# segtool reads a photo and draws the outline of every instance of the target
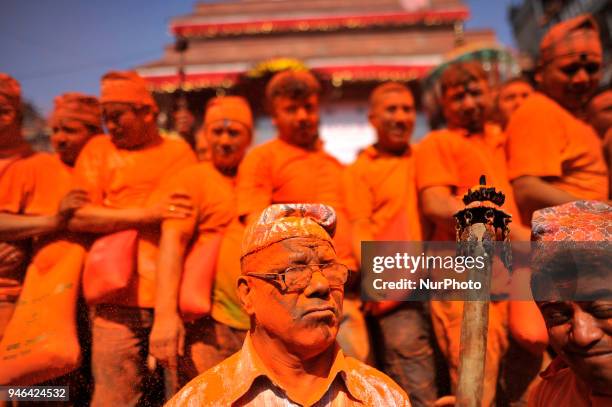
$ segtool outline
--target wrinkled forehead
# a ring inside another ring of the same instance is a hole
[[[5,95],[0,94],[0,107],[5,108],[12,108],[15,106],[10,101]]]
[[[121,113],[125,112],[130,111],[137,107],[136,105],[130,103],[116,102],[103,102],[102,105],[102,109],[105,114],[116,113]]]
[[[512,82],[503,86],[500,91],[500,94],[504,95],[517,93],[532,92],[533,90],[532,86],[529,83],[521,81],[515,81],[517,82]]]
[[[460,83],[454,84],[447,87],[443,95],[446,97],[451,97],[461,93],[474,92],[484,92],[488,90],[488,84],[484,79],[472,78]]]
[[[602,55],[600,54],[590,52],[586,46],[584,47],[577,46],[573,51],[573,52],[562,55],[558,55],[551,59],[551,64],[557,66],[565,66],[580,63],[584,64],[589,63],[601,65],[602,63]]]
[[[226,118],[222,118],[224,119],[217,120],[211,123],[206,126],[207,130],[212,131],[221,131],[225,130],[244,131],[248,132],[249,130],[247,126],[240,122]]]
[[[550,254],[550,259],[540,264],[536,262],[532,264],[533,271],[531,285],[534,299],[539,300],[585,301],[606,300],[612,300],[612,267],[608,264],[611,253],[611,246],[606,242],[600,242],[595,249],[583,250],[567,250],[563,252],[559,251]]]
[[[384,107],[392,105],[414,105],[414,101],[413,97],[411,93],[407,91],[395,89],[390,90],[386,91],[379,94],[374,97],[372,101],[372,108],[380,107]]]

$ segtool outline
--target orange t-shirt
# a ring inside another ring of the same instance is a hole
[[[242,239],[244,233],[245,227],[239,220],[234,211],[232,221],[226,229],[220,246],[216,269],[215,280],[213,291],[211,316],[215,320],[236,329],[247,330],[250,328],[250,319],[248,315],[241,306],[238,298],[236,282],[241,273],[240,255]],[[231,190],[234,204],[236,203],[236,177],[229,177],[221,174],[222,179]]]
[[[538,383],[533,389],[529,397],[528,407],[547,407],[551,406],[560,407],[607,407],[612,405],[612,396],[597,396],[593,394],[587,384],[580,380],[570,368],[560,358],[556,358],[541,375],[543,380]]]
[[[480,176],[485,174],[487,184],[494,186],[505,194],[506,199],[502,209],[513,216],[513,222],[521,223],[513,192],[507,173],[505,157],[505,136],[499,127],[488,123],[483,134],[470,134],[466,131],[446,129],[431,132],[420,143],[416,153],[417,175],[417,186],[420,191],[432,186],[444,186],[451,187],[454,195],[460,198],[472,187],[478,185]],[[434,240],[455,240],[455,236],[446,236],[436,233]]]
[[[175,176],[180,170],[196,162],[195,155],[183,140],[163,139],[157,144],[143,149],[134,150],[118,149],[107,136],[91,139],[81,152],[75,166],[74,175],[75,187],[87,190],[93,204],[115,209],[138,208],[146,206],[151,194],[169,177]],[[159,237],[159,231],[142,231],[139,235],[137,268],[138,278],[132,279],[125,292],[117,296],[116,303],[131,306],[154,307],[155,283],[155,273],[157,262],[157,248]]]
[[[166,221],[165,225],[190,233],[194,231],[194,244],[211,236],[223,234],[223,242],[231,228],[231,224],[238,223],[235,214],[235,204],[233,187],[227,179],[218,172],[210,162],[201,162],[195,165],[187,167],[169,180],[154,195],[176,191],[182,191],[190,194],[196,211],[194,217],[183,220],[174,220]],[[224,264],[220,259],[224,252],[224,243],[220,244],[219,253],[215,253],[217,260],[217,269],[212,298],[212,311],[213,317],[219,313],[224,304],[218,304],[229,295],[235,304],[239,304],[236,292],[236,279],[240,272],[239,252],[235,254],[237,258],[224,260],[238,266],[237,272],[223,267],[219,268],[219,264]],[[222,318],[220,322],[227,323]]]
[[[367,224],[373,237],[378,240],[397,240],[418,241],[422,239],[422,230],[416,184],[415,153],[414,145],[402,156],[393,156],[379,152],[373,145],[369,147],[359,154],[355,162],[346,168],[344,175],[344,186],[345,202],[349,219],[354,224],[362,221]]]
[[[0,212],[21,215],[52,215],[56,213],[60,202],[69,189],[71,176],[67,167],[61,162],[57,156],[45,153],[33,153],[16,159],[12,158],[3,159],[5,164],[0,177]],[[25,265],[9,272],[9,274],[0,276],[0,296],[7,296],[11,299],[20,292],[25,273]],[[38,258],[38,251],[52,237],[46,236],[41,239],[35,239],[33,262]],[[18,246],[23,242],[16,242]]]
[[[0,179],[0,211],[14,214],[37,215],[52,215],[56,213],[59,203],[70,187],[70,172],[57,156],[46,153],[35,153],[12,162],[7,165]]]
[[[256,216],[269,205],[279,203],[321,203],[334,207],[337,217],[337,226],[334,241],[336,251],[340,260],[352,269],[357,267],[352,251],[350,232],[350,227],[342,197],[342,180],[343,166],[333,157],[323,150],[321,143],[313,150],[306,150],[287,143],[279,139],[274,139],[251,150],[246,156],[239,169],[237,188],[238,216]]]
[[[508,139],[507,146],[508,172],[511,180],[524,176],[548,177],[552,185],[571,194],[580,199],[606,200],[608,196],[608,178],[606,165],[603,156],[601,142],[594,130],[588,125],[575,117],[553,100],[540,93],[536,92],[525,100],[519,109],[513,113],[506,131]]]

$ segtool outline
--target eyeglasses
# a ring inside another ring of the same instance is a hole
[[[328,281],[331,288],[339,288],[344,286],[348,278],[349,272],[347,265],[339,263],[328,263],[324,264],[312,264],[289,267],[282,272],[276,273],[246,273],[246,275],[265,280],[277,284],[283,292],[299,292],[304,290],[310,283],[313,273],[317,271],[321,272]]]

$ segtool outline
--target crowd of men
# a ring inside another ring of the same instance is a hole
[[[0,73],[0,384],[69,385],[73,404],[101,406],[168,405],[325,405],[412,406],[452,405],[458,378],[463,301],[361,302],[359,288],[361,242],[376,240],[456,240],[454,214],[465,206],[460,199],[483,176],[507,197],[502,209],[512,216],[511,239],[611,241],[608,166],[612,153],[612,90],[600,87],[603,60],[597,25],[590,16],[580,16],[554,26],[543,38],[534,87],[524,78],[511,79],[494,92],[481,65],[475,61],[450,64],[439,79],[440,103],[447,128],[433,131],[417,144],[410,143],[416,116],[415,101],[409,88],[394,82],[381,84],[371,92],[369,118],[378,139],[346,167],[325,151],[318,134],[321,85],[308,70],[275,73],[265,88],[265,102],[277,132],[275,139],[252,148],[253,118],[248,102],[240,96],[217,96],[207,103],[201,129],[196,132],[185,106],[179,106],[174,116],[180,138],[163,135],[157,127],[158,109],[143,79],[133,72],[110,72],[102,77],[100,98],[70,92],[57,97],[50,121],[54,154],[33,152],[22,136],[21,87],[12,77]],[[609,296],[599,301],[497,301],[490,304],[483,405],[591,406],[612,404],[612,319]]]

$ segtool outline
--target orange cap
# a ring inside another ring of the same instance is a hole
[[[584,14],[568,20],[560,22],[552,27],[545,35],[540,44],[540,63],[546,63],[556,58],[577,53],[584,53],[586,48],[588,53],[602,56],[602,46],[599,37],[599,29],[597,23],[590,14]]]
[[[253,119],[251,110],[248,103],[244,98],[237,96],[224,96],[211,99],[207,104],[206,111],[204,117],[204,127],[216,121],[227,120],[238,122],[242,124],[251,130],[253,126]]]
[[[102,77],[101,84],[101,103],[116,102],[150,106],[157,109],[157,106],[155,102],[147,88],[146,83],[143,78],[133,71],[112,71],[107,73]]]
[[[262,212],[258,219],[247,228],[243,236],[241,252],[241,258],[265,248],[280,241],[296,237],[315,237],[333,244],[332,239],[335,232],[336,222],[336,213],[331,207],[321,204],[276,204],[268,207]]]
[[[54,110],[51,116],[51,122],[53,123],[64,118],[77,120],[89,125],[102,129],[101,114],[101,109],[100,104],[96,97],[74,92],[76,93],[66,93],[56,97],[54,100],[55,105]]]
[[[9,75],[5,73],[0,73],[0,95],[1,95],[7,98],[9,102],[13,105],[15,109],[19,110],[21,105],[21,89],[18,81]]]

